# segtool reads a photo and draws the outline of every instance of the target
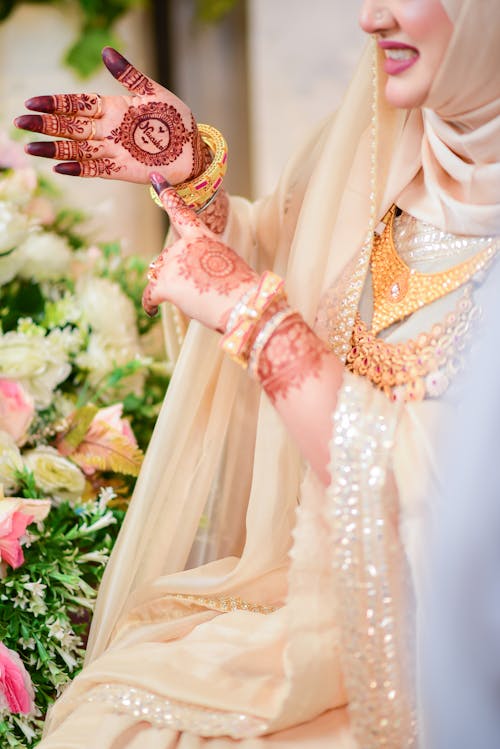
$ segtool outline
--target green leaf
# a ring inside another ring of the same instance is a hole
[[[212,23],[219,21],[232,10],[235,5],[237,4],[238,0],[197,0],[196,9],[197,7],[197,16],[200,21]]]
[[[108,26],[103,28],[85,28],[76,42],[70,47],[65,56],[64,61],[82,78],[88,78],[102,65],[101,58],[101,51],[103,47],[108,46],[119,47],[119,42]]]

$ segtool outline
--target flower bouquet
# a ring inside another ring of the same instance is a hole
[[[140,301],[147,263],[138,257],[123,257],[119,243],[91,244],[81,235],[83,216],[62,206],[52,186],[27,167],[16,147],[0,137],[0,743],[2,747],[24,747],[39,740],[43,717],[54,698],[80,667],[90,614],[102,574],[121,522],[168,383],[168,367],[152,348],[156,324],[141,313]]]

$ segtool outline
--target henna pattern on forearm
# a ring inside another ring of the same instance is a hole
[[[229,211],[229,200],[227,195],[223,188],[221,188],[214,201],[203,211],[199,215],[207,227],[215,234],[221,234],[223,233],[227,223]]]
[[[324,343],[311,329],[297,312],[297,315],[286,319],[277,329],[266,344],[259,357],[257,371],[260,382],[272,402],[276,404],[277,398],[286,399],[291,389],[299,389],[308,378],[318,378],[322,368],[323,360],[330,352]]]
[[[192,135],[192,147],[193,151],[192,160],[192,168],[189,179],[197,178],[211,162],[211,154],[209,149],[203,141],[198,131],[195,119],[193,115],[191,115]]]
[[[113,130],[107,138],[115,143],[120,144],[138,161],[149,166],[157,166],[169,164],[176,160],[181,154],[185,144],[191,139],[191,133],[185,128],[181,116],[174,107],[162,102],[153,102],[149,104],[144,104],[137,107],[129,107],[119,127]]]
[[[252,282],[255,275],[253,271],[238,255],[221,243],[209,237],[201,237],[186,244],[184,252],[177,259],[180,276],[191,280],[200,294],[211,291],[223,296],[227,295],[243,284]]]

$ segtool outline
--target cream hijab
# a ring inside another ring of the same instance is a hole
[[[93,622],[87,657],[90,662],[108,647],[117,621],[124,621],[130,612],[171,591],[206,595],[247,588],[265,575],[283,565],[290,547],[303,471],[302,461],[271,406],[255,384],[218,350],[218,336],[193,322],[189,328],[145,461],[136,491],[103,581]],[[497,0],[443,0],[455,26],[448,53],[429,101],[435,109],[409,113],[391,109],[379,96],[378,183],[377,216],[382,216],[393,201],[402,202],[407,211],[449,230],[489,235],[498,215],[498,150],[498,52],[500,47]],[[357,263],[358,285],[344,300],[338,337],[348,343],[369,260],[359,255],[370,216],[370,141],[368,130],[371,117],[372,50],[365,51],[339,113],[309,140],[287,169],[274,196],[253,206],[235,199],[225,240],[260,270],[271,268],[286,277],[289,300],[313,324],[322,294],[335,283],[350,264]],[[209,516],[220,520],[208,554],[195,556],[199,526],[209,507]],[[219,558],[214,564],[182,574],[186,564]],[[448,187],[450,179],[463,187],[459,202]]]
[[[450,232],[477,235],[497,235],[500,231],[500,5],[488,0],[443,0],[443,4],[454,25],[454,32],[444,60],[422,112],[422,124],[418,122],[417,129],[423,128],[420,150],[422,169],[398,199],[398,204],[416,217]],[[400,147],[408,148],[406,135]]]

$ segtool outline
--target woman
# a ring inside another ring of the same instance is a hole
[[[500,102],[497,69],[499,42],[494,0],[365,0],[361,13],[362,27],[375,37],[377,56],[367,50],[338,116],[313,136],[287,170],[275,195],[254,205],[220,195],[197,216],[178,199],[179,182],[201,172],[213,155],[204,153],[188,108],[109,50],[103,56],[110,71],[141,98],[40,97],[27,105],[45,114],[18,119],[19,126],[69,138],[54,145],[31,145],[29,152],[71,160],[56,169],[65,173],[146,181],[149,174],[176,231],[153,268],[144,298],[148,312],[167,299],[196,321],[190,325],[133,500],[106,575],[92,629],[87,665],[52,710],[43,749],[227,747],[237,738],[247,749],[263,746],[403,747],[416,744],[412,617],[415,596],[417,637],[420,633],[425,485],[439,482],[432,448],[437,421],[445,415],[465,339],[477,316],[478,270],[485,274],[496,251],[500,224],[498,130]],[[225,349],[250,366],[253,379],[219,348],[221,330]],[[136,138],[142,116],[147,120],[147,143]],[[277,277],[260,273],[272,270],[286,279],[287,303]]]

